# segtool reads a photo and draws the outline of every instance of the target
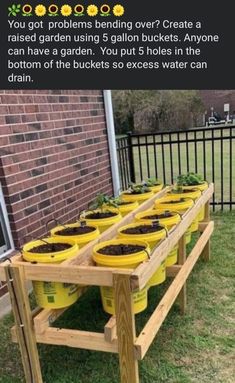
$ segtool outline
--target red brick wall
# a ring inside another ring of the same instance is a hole
[[[230,114],[232,114],[235,110],[235,91],[233,90],[200,90],[200,96],[201,96],[205,106],[205,110],[207,110],[207,114],[209,118],[211,115],[211,107],[213,107],[216,112],[220,114],[223,119],[224,115],[224,106],[225,102],[230,104]]]
[[[87,207],[87,203],[93,199],[97,192],[101,191],[112,194],[111,176],[104,107],[102,91],[0,91],[0,177],[7,206],[14,242],[17,247],[24,242],[24,237],[29,234],[36,238],[46,234],[45,223],[54,216],[64,222],[72,221],[77,218],[79,210]]]

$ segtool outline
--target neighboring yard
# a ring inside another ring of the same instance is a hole
[[[212,240],[212,257],[210,263],[198,262],[189,279],[188,288],[188,302],[187,313],[184,317],[180,317],[177,305],[172,309],[145,358],[140,364],[140,383],[234,383],[235,369],[235,348],[234,344],[235,326],[234,280],[235,274],[234,242],[235,232],[235,212],[229,213],[217,213],[213,215],[216,225]],[[40,349],[42,368],[45,383],[117,383],[119,378],[118,358],[116,355],[68,348],[42,345]],[[107,315],[102,312],[98,288],[92,288],[84,297],[57,321],[56,326],[101,331],[107,319]],[[12,315],[0,321],[0,383],[19,383],[23,381],[23,375],[18,347],[10,342],[9,330],[13,323]],[[150,290],[148,310],[137,316],[137,329],[141,328],[154,306],[154,301],[159,299],[166,287],[166,283]]]

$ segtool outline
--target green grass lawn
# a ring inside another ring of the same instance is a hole
[[[188,281],[188,301],[187,312],[184,317],[180,316],[178,306],[174,305],[143,361],[139,362],[140,370],[140,383],[234,383],[235,369],[235,350],[234,333],[235,325],[234,321],[235,315],[234,290],[235,263],[234,256],[235,213],[214,213],[215,229],[212,240],[212,255],[211,260],[208,264],[200,260],[195,267]],[[54,346],[40,345],[39,349],[43,375],[45,383],[117,383],[119,379],[118,355]],[[102,310],[98,288],[91,288],[86,295],[57,321],[56,326],[69,328],[101,331],[108,317]],[[12,315],[10,315],[0,322],[0,383],[19,383],[24,381],[19,352],[17,345],[13,345],[10,340],[9,330],[13,323]],[[136,316],[137,330],[140,330],[154,308],[154,302],[158,301],[163,294],[169,282],[165,282],[162,286],[151,288],[149,295],[149,303],[148,310]]]
[[[235,200],[235,183],[234,185],[235,175],[234,157],[235,149],[235,142],[234,138],[231,143],[228,137],[230,133],[230,129],[223,132],[224,140],[221,148],[221,140],[214,141],[214,159],[212,156],[212,132],[206,132],[205,137],[211,140],[205,143],[205,159],[204,157],[203,142],[197,142],[197,163],[198,165],[197,172],[207,179],[209,182],[213,182],[213,164],[214,166],[215,198],[217,202],[221,200],[221,185],[223,185],[224,201],[230,201],[230,180],[233,180],[231,193],[233,201]],[[160,180],[163,180],[163,164],[161,142],[160,136],[156,136],[156,146],[154,145],[152,136],[149,136],[147,141],[150,145],[148,147],[142,146],[139,152],[138,146],[133,148],[134,157],[136,180],[138,182],[148,177],[147,166],[147,154],[149,159],[150,174],[151,178],[155,176],[155,155],[157,166],[157,175]],[[166,173],[166,183],[171,183],[170,144],[164,144],[164,157]],[[173,179],[179,174],[178,144],[176,143],[171,146],[172,150],[173,166]],[[187,158],[186,143],[182,142],[180,145],[181,163],[181,173],[187,173]],[[189,166],[189,171],[195,172],[195,144],[192,142],[188,144]],[[214,130],[214,138],[221,138],[221,132]],[[181,141],[186,139],[186,132],[181,132],[179,136]],[[188,140],[194,139],[194,132],[188,131]],[[203,132],[197,131],[197,139],[203,139]],[[163,138],[164,143],[169,141],[169,135],[165,134]],[[141,156],[142,168],[142,176],[141,178],[139,155]],[[172,141],[177,140],[177,134],[172,134]],[[145,137],[140,139],[140,143],[145,144]],[[204,161],[206,165],[206,172],[204,175]],[[234,126],[231,130],[234,136],[235,129]],[[133,138],[133,143],[137,143],[137,139]],[[229,167],[232,165],[232,173]],[[223,159],[221,162],[221,152]]]

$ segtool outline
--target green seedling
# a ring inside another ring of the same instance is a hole
[[[136,184],[130,183],[129,186],[128,190],[130,193],[131,194],[143,194],[147,192],[150,192],[150,190],[148,186],[142,183],[143,184]]]
[[[144,184],[148,187],[157,186],[155,185],[160,185],[161,183],[157,178],[151,177],[153,178],[147,178],[144,182]]]
[[[88,207],[90,210],[94,210],[98,209],[102,212],[104,212],[106,208],[111,207],[118,207],[118,205],[115,201],[114,198],[110,197],[105,194],[101,193],[99,193],[98,195],[97,193],[96,199],[89,204]]]

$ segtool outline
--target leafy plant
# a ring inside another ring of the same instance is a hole
[[[183,189],[182,185],[178,184],[175,184],[172,190],[171,189],[171,193],[178,194],[179,194],[183,193]]]
[[[198,173],[188,172],[190,173],[179,175],[177,178],[177,185],[180,186],[190,186],[202,184],[204,181],[201,175],[197,174]]]
[[[12,4],[11,7],[8,7],[8,12],[9,10],[8,16],[17,16],[17,12],[18,13],[20,12],[21,4],[15,5],[17,4]]]
[[[104,212],[105,208],[110,207],[118,207],[118,205],[115,201],[115,199],[103,193],[99,193],[98,195],[97,193],[96,199],[90,203],[89,203],[88,207],[90,210],[94,210],[98,209],[102,212]]]
[[[151,177],[153,178],[147,178],[144,182],[144,184],[148,187],[157,186],[155,185],[160,185],[161,183],[157,178]]]
[[[144,183],[138,184],[130,183],[129,186],[128,190],[130,193],[131,194],[143,194],[150,191],[149,187]]]
[[[115,207],[117,207],[122,204],[126,202],[122,200],[120,196],[117,197],[113,197],[109,199],[117,206]]]

